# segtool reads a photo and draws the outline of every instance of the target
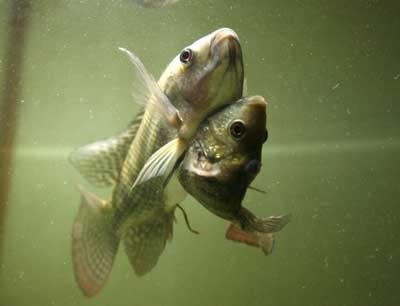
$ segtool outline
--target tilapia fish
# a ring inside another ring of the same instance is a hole
[[[169,84],[171,80],[171,75],[164,73],[159,82],[160,86],[156,83],[151,75],[146,70],[144,66],[136,56],[126,49],[120,47],[121,51],[126,52],[130,59],[137,69],[141,81],[144,86],[136,92],[139,93],[136,102],[145,105],[145,115],[157,112],[163,116],[164,122],[177,129],[176,136],[170,139],[149,156],[132,185],[131,189],[153,177],[162,176],[169,179],[178,160],[186,150],[201,121],[215,110],[233,101],[240,96],[236,95],[243,90],[243,64],[240,44],[237,34],[230,29],[224,28],[214,32],[183,50],[169,66],[166,70],[178,72],[178,76],[172,76],[182,86],[178,91],[163,92],[164,74]],[[200,51],[204,51],[204,45],[210,53],[198,52],[198,45],[203,47]]]
[[[186,191],[199,201],[206,208],[218,216],[232,222],[226,234],[226,238],[261,248],[268,255],[272,250],[274,239],[273,233],[282,229],[290,221],[290,215],[274,216],[264,219],[258,218],[247,209],[242,206],[242,201],[249,185],[260,171],[262,147],[267,138],[266,119],[266,102],[261,96],[253,96],[244,98],[232,105],[206,119],[200,127],[192,144],[188,150],[178,170],[179,180]]]
[[[111,138],[82,147],[71,154],[70,161],[87,180],[97,186],[114,186],[111,199],[107,201],[81,189],[82,202],[74,223],[72,235],[72,250],[75,275],[78,285],[86,296],[93,296],[104,286],[112,267],[121,239],[124,245],[126,253],[136,274],[142,275],[148,272],[155,266],[167,240],[171,239],[175,208],[184,198],[186,193],[179,183],[174,171],[202,120],[215,110],[237,100],[242,96],[243,78],[243,65],[241,49],[236,33],[230,29],[224,28],[203,37],[184,49],[171,62],[156,83],[137,57],[126,49],[120,49],[127,53],[136,69],[138,80],[135,84],[134,98],[143,108],[125,131]]]

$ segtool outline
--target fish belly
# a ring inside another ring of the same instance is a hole
[[[179,182],[178,176],[175,172],[170,180],[164,190],[164,198],[165,210],[168,212],[174,209],[175,209],[176,205],[183,201],[185,198],[187,194],[183,187],[182,186]]]

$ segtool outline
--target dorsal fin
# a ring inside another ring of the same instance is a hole
[[[70,154],[69,161],[87,181],[97,187],[106,187],[114,185],[117,181],[130,146],[134,139],[143,118],[144,111],[142,108],[131,123],[126,130],[110,138],[92,143],[79,148]]]

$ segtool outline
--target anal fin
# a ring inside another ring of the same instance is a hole
[[[166,244],[166,241],[172,239],[174,213],[168,213],[163,212],[161,216],[145,222],[139,225],[135,225],[128,228],[124,234],[124,238],[123,239],[126,253],[133,268],[136,275],[141,276],[147,273],[155,267],[161,254],[165,248]]]

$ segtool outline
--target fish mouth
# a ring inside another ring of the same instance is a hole
[[[194,152],[192,153],[197,155],[193,160],[193,161],[189,166],[189,171],[196,174],[197,175],[203,177],[214,177],[220,174],[221,170],[217,162],[209,158],[206,153],[201,143],[197,141],[196,142],[196,153]]]
[[[188,170],[198,176],[203,177],[214,177],[218,176],[221,172],[221,171],[220,167],[216,164],[211,163],[204,157],[197,160],[193,161],[192,165],[191,163]]]
[[[235,31],[231,29],[227,28],[223,28],[216,31],[212,39],[211,44],[211,52],[216,53],[214,52],[224,53],[224,49],[227,57],[228,56],[230,62],[234,62],[238,59],[242,59],[242,52],[240,43],[239,38]]]
[[[256,111],[258,112],[265,113],[266,111],[267,106],[267,102],[265,101],[264,97],[257,95],[253,96],[251,96],[248,100],[247,105],[251,107],[253,107],[257,109]]]
[[[203,90],[198,91],[196,99],[203,102],[207,100],[211,112],[225,105],[232,103],[242,96],[244,73],[243,64],[242,51],[238,36],[235,31],[228,28],[222,28],[212,33],[208,53],[208,62],[207,67],[203,70],[206,74],[201,81]],[[201,91],[203,95],[199,95]]]

